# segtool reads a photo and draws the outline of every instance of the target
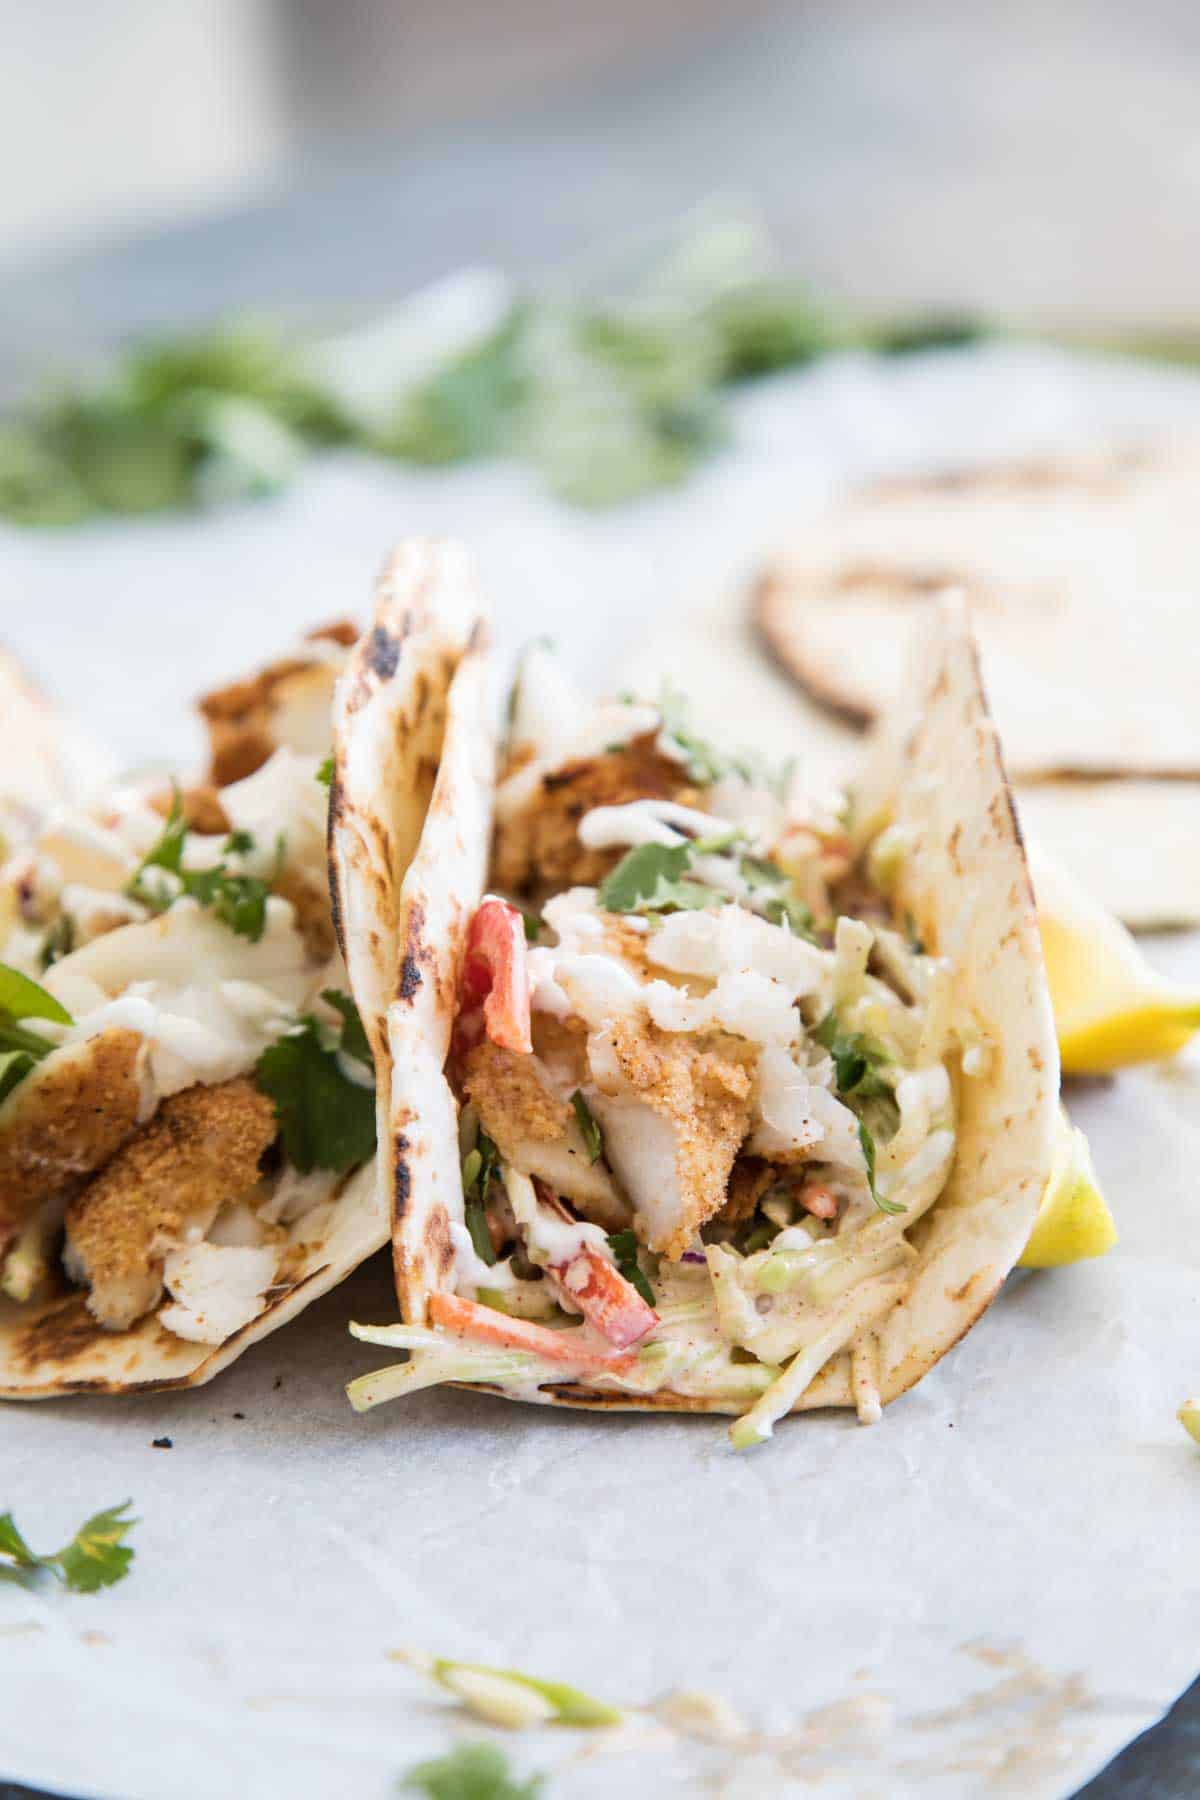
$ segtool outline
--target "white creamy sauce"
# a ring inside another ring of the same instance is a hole
[[[734,830],[726,821],[699,810],[666,800],[644,799],[618,806],[597,807],[585,814],[578,827],[579,840],[588,848],[597,849],[655,843],[667,846],[680,845],[693,837],[722,836]]]
[[[504,1184],[514,1216],[522,1229],[530,1260],[541,1267],[560,1271],[589,1252],[610,1263],[614,1260],[604,1231],[599,1227],[585,1222],[562,1218],[538,1200],[532,1180],[506,1164],[503,1172]]]

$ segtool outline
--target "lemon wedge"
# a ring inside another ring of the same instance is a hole
[[[1131,1064],[1165,1058],[1179,1051],[1200,1027],[1200,992],[1181,989],[1153,971],[1127,929],[1042,853],[1033,848],[1030,855],[1042,940],[1064,1074],[1103,1074]]]
[[[1178,1420],[1195,1442],[1200,1443],[1200,1400],[1192,1399],[1187,1401],[1178,1409],[1177,1416]]]
[[[1029,1241],[1019,1261],[1022,1267],[1041,1268],[1061,1266],[1107,1253],[1117,1241],[1116,1225],[1098,1186],[1086,1138],[1060,1110],[1058,1133],[1052,1170]]]

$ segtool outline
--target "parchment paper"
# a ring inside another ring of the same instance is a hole
[[[735,1456],[720,1421],[586,1417],[437,1392],[356,1420],[340,1388],[378,1356],[345,1335],[346,1319],[393,1317],[386,1263],[375,1263],[208,1388],[182,1397],[0,1409],[0,1497],[38,1547],[62,1541],[89,1511],[131,1496],[140,1516],[133,1574],[96,1599],[0,1586],[0,1775],[112,1800],[209,1800],[217,1794],[382,1800],[413,1761],[485,1732],[392,1653],[406,1648],[517,1666],[644,1709],[671,1689],[699,1689],[728,1701],[746,1727],[740,1741],[705,1745],[641,1712],[614,1733],[538,1732],[509,1741],[518,1768],[555,1770],[552,1795],[804,1795],[1066,1795],[1165,1708],[1200,1666],[1195,1567],[1200,1464],[1173,1411],[1200,1382],[1200,1057],[1070,1090],[1122,1234],[1112,1257],[1063,1272],[1017,1276],[969,1339],[871,1432],[840,1416],[788,1421],[767,1449]],[[633,663],[655,669],[679,646],[679,681],[716,664],[733,737],[805,730],[784,688],[757,674],[727,609],[762,551],[846,476],[966,454],[991,455],[1200,423],[1200,382],[1014,347],[877,365],[850,358],[756,389],[740,402],[735,447],[681,491],[611,515],[580,515],[547,502],[521,472],[497,467],[425,476],[330,458],[283,501],[212,518],[0,539],[4,635],[128,762],[194,759],[200,743],[183,710],[191,693],[268,655],[294,627],[362,608],[388,541],[411,529],[464,535],[481,557],[508,647],[548,629],[597,687]],[[1162,968],[1200,983],[1200,935],[1151,945]],[[831,770],[840,746],[825,737],[813,778]]]

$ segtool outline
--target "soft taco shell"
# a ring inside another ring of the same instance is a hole
[[[274,1285],[265,1291],[261,1313],[217,1346],[186,1341],[166,1330],[152,1313],[125,1332],[108,1331],[91,1318],[80,1290],[66,1288],[52,1299],[21,1306],[0,1298],[0,1398],[30,1400],[89,1393],[112,1395],[200,1386],[337,1284],[387,1241],[388,1231],[374,1161],[348,1174],[339,1186],[326,1228],[289,1254]]]
[[[491,823],[494,756],[489,619],[470,562],[457,544],[413,542],[398,549],[381,576],[372,628],[360,642],[337,689],[334,713],[335,762],[329,811],[334,918],[355,998],[375,1056],[380,1110],[379,1141],[392,1149],[380,1162],[386,1209],[392,1220],[396,1286],[405,1317],[422,1316],[425,1297],[450,1267],[449,1214],[462,1206],[454,1101],[444,1074],[466,927],[482,895]]]
[[[353,990],[373,1042],[379,1041],[373,1007],[395,975],[395,936],[358,931],[362,908],[350,885],[359,873],[371,879],[357,849],[368,837],[363,820],[380,815],[379,792],[371,790],[371,757],[345,765],[344,724],[367,688],[386,692],[395,730],[391,742],[378,745],[377,775],[388,782],[389,809],[396,824],[386,844],[388,877],[398,884],[423,832],[434,838],[438,822],[426,816],[437,785],[448,696],[471,631],[455,636],[439,612],[438,581],[459,568],[454,553],[416,544],[399,553],[386,576],[375,626],[357,647],[338,694],[339,748],[330,806],[330,887],[346,943]],[[341,1179],[325,1224],[286,1249],[275,1283],[263,1293],[260,1313],[218,1345],[189,1342],[167,1331],[153,1313],[126,1332],[105,1331],[88,1313],[82,1292],[66,1287],[50,1299],[19,1305],[0,1297],[0,1398],[31,1399],[78,1393],[129,1393],[200,1385],[348,1276],[359,1264],[390,1241],[389,1182],[377,1158]],[[335,671],[327,660],[283,664],[284,677],[236,684],[243,696],[258,693],[258,725],[240,742],[270,751],[287,739],[291,748],[320,751],[328,746]],[[491,778],[486,768],[479,779],[480,796],[487,795]],[[347,631],[335,627],[331,641],[344,646]],[[324,722],[316,715],[318,687]]]
[[[990,1304],[1028,1239],[1052,1165],[1059,1086],[1057,1047],[1028,872],[994,727],[987,709],[973,641],[961,607],[949,602],[932,610],[914,646],[903,699],[879,722],[858,791],[858,804],[870,814],[886,813],[908,832],[911,844],[894,895],[899,913],[910,912],[929,947],[956,958],[958,1006],[991,1050],[986,1072],[960,1084],[958,1147],[947,1190],[913,1237],[920,1252],[911,1290],[881,1328],[880,1394],[888,1402],[914,1385],[966,1332]],[[451,1113],[416,1155],[407,1145],[417,1089],[394,1086],[396,1152],[405,1169],[410,1199],[397,1224],[397,1248],[407,1270],[422,1269],[426,1285],[401,1290],[405,1321],[422,1321],[430,1291],[446,1282],[442,1215],[463,1216]],[[668,1392],[636,1397],[581,1381],[552,1384],[532,1396],[543,1402],[595,1409],[733,1413],[743,1409],[735,1402],[682,1397]],[[847,1357],[833,1360],[802,1397],[798,1409],[853,1405]],[[439,1019],[438,1050],[448,1042],[450,1018]]]
[[[1200,718],[1195,705],[1194,638],[1200,535],[1200,451],[1127,452],[959,471],[875,484],[808,523],[799,539],[762,576],[753,601],[758,628],[776,659],[814,700],[854,724],[874,720],[898,690],[915,613],[941,591],[962,589],[967,598],[1010,771],[1018,781],[1060,776],[1200,777]]]

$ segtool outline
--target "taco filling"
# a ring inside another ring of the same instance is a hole
[[[524,660],[496,800],[493,884],[468,926],[446,1075],[457,1103],[464,1213],[447,1221],[453,1268],[419,1322],[356,1330],[363,1339],[408,1348],[409,1361],[351,1384],[358,1407],[439,1382],[480,1383],[531,1400],[576,1381],[593,1391],[739,1412],[734,1443],[760,1442],[834,1358],[848,1359],[852,1398],[863,1423],[880,1417],[878,1334],[909,1292],[919,1242],[954,1167],[960,1089],[986,1075],[990,1045],[953,999],[954,959],[931,953],[892,898],[909,845],[903,827],[805,797],[796,773],[721,754],[694,734],[677,697],[588,706],[541,648]]]
[[[89,812],[60,808],[0,868],[0,1294],[15,1302],[54,1301],[78,1290],[97,1329],[122,1334],[154,1314],[162,1330],[188,1343],[220,1345],[254,1319],[300,1273],[308,1248],[327,1229],[352,1170],[374,1156],[374,1074],[334,939],[326,873],[325,828],[328,797],[317,757],[280,745],[247,777],[223,787],[177,791],[137,785],[115,790]]]

